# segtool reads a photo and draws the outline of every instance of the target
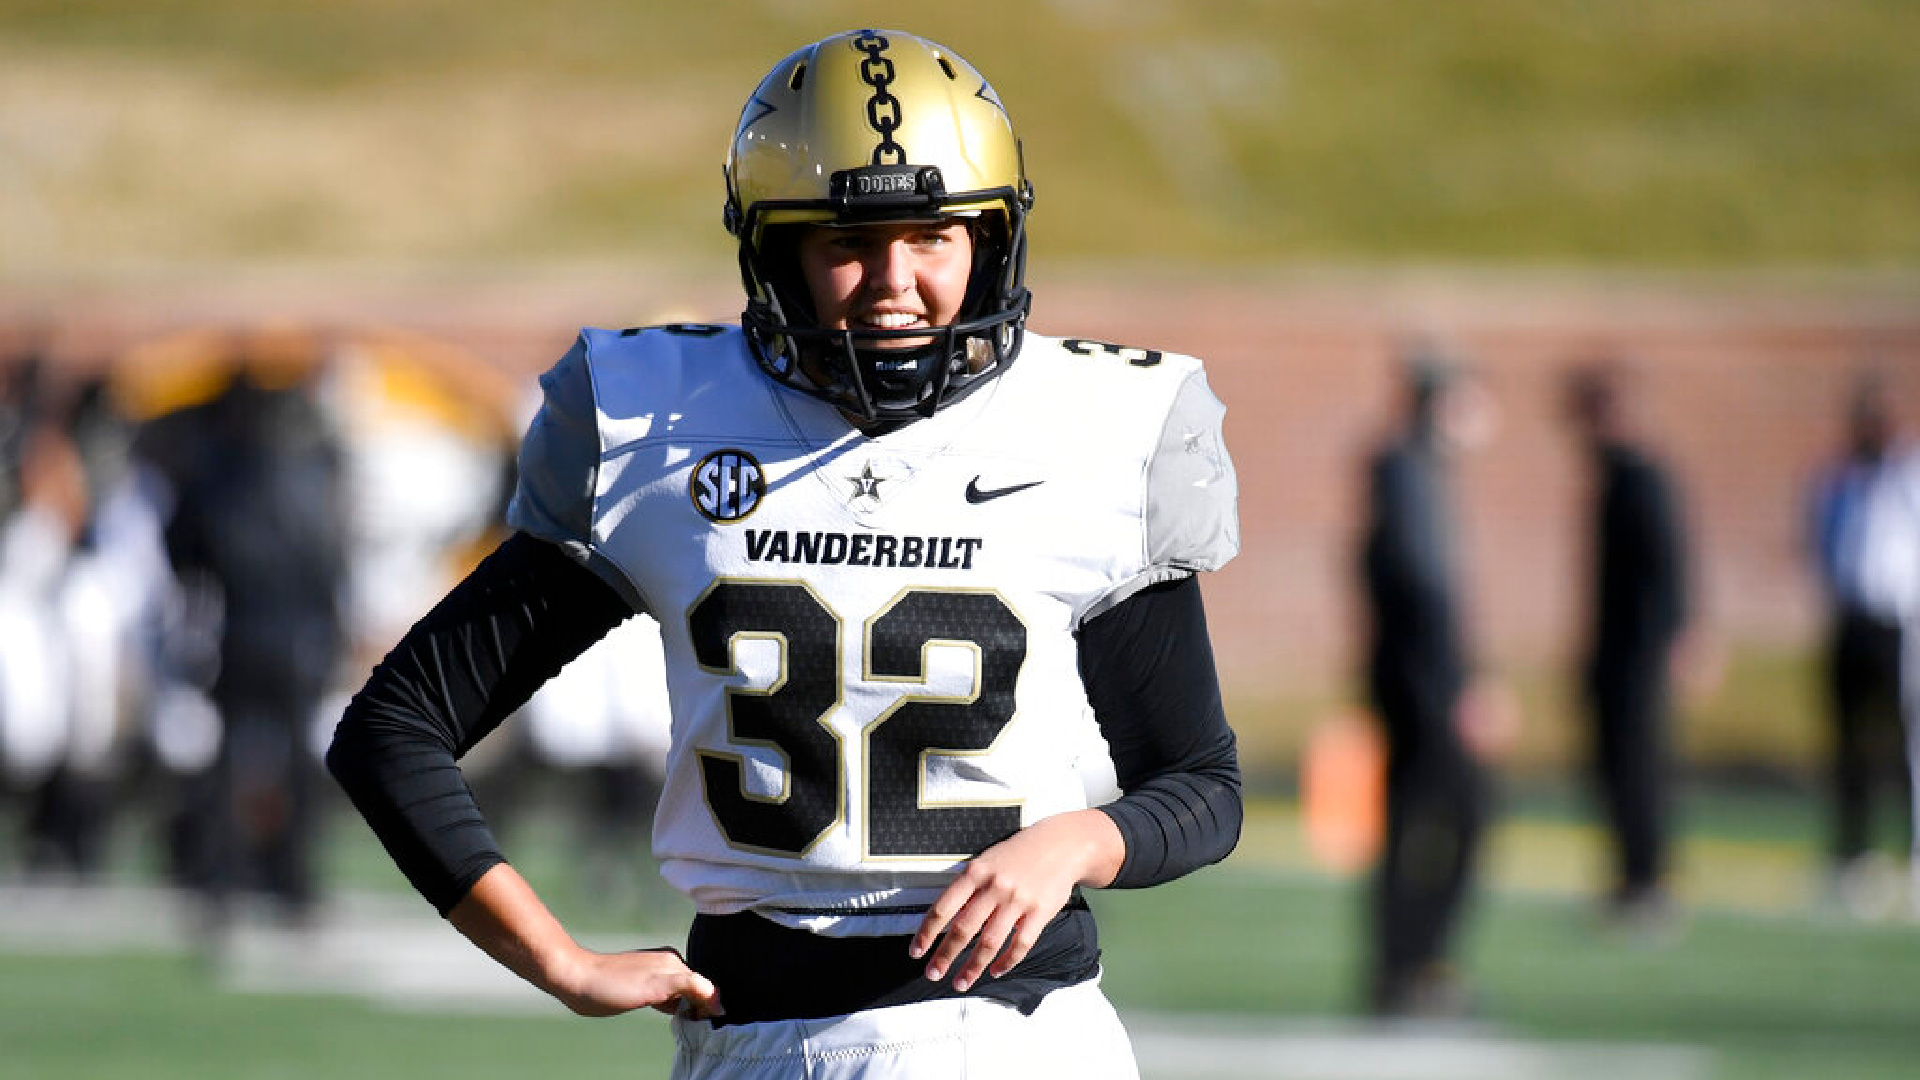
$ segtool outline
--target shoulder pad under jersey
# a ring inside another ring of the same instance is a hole
[[[592,547],[592,532],[602,448],[602,439],[592,357],[597,349],[611,348],[620,338],[610,331],[584,330],[566,354],[539,379],[544,399],[522,442],[518,457],[518,482],[506,514],[508,526],[557,545],[571,558],[617,589],[640,612],[648,605],[624,576]]]
[[[518,458],[518,483],[507,512],[508,525],[562,546],[579,560],[590,535],[594,495],[601,450],[587,334],[583,333],[560,360],[540,378],[543,401],[522,441]]]
[[[1202,369],[1196,364],[1177,389],[1147,470],[1146,491],[1147,556],[1151,566],[1190,572],[1215,570],[1225,565],[1238,552],[1237,477],[1223,437],[1224,406],[1211,391]]]

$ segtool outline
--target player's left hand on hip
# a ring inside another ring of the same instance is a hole
[[[986,974],[1003,977],[1025,958],[1048,923],[1064,907],[1076,884],[1100,886],[1111,882],[1125,853],[1118,830],[1100,811],[1087,810],[1046,818],[1012,835],[969,861],[928,911],[910,945],[911,956],[928,958],[926,977],[937,982],[953,969],[953,987],[964,992]]]

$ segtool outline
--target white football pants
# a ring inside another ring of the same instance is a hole
[[[672,1080],[1061,1080],[1139,1080],[1130,1042],[1117,1014],[1100,990],[1098,978],[1049,993],[1030,1017],[1000,1002],[979,998],[947,999],[880,1008],[837,1017],[744,1024],[713,1029],[707,1022],[675,1019],[672,1024],[677,1045]]]

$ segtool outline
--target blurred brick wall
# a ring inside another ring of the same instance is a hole
[[[1435,340],[1482,372],[1500,418],[1494,441],[1459,465],[1465,557],[1479,651],[1490,660],[1523,665],[1566,655],[1584,609],[1582,510],[1587,494],[1584,466],[1560,418],[1560,387],[1568,364],[1606,349],[1632,362],[1650,443],[1673,465],[1695,538],[1700,625],[1723,642],[1789,644],[1807,641],[1819,614],[1801,550],[1802,507],[1808,478],[1833,449],[1852,372],[1869,359],[1889,368],[1907,416],[1920,420],[1920,303],[1902,290],[1801,290],[1782,284],[1618,283],[1506,279],[1316,285],[1295,279],[1224,289],[1208,283],[1125,292],[1107,301],[1079,292],[1035,322],[1044,327],[1088,325],[1120,339],[1200,353],[1229,409],[1228,434],[1241,475],[1245,553],[1208,590],[1224,673],[1242,691],[1280,680],[1302,689],[1347,686],[1359,635],[1353,589],[1364,455],[1395,416],[1402,347],[1419,336]]]
[[[1636,361],[1655,444],[1675,467],[1694,528],[1703,623],[1726,642],[1803,643],[1819,615],[1798,545],[1806,478],[1833,448],[1850,372],[1869,358],[1889,367],[1908,416],[1920,422],[1920,288],[1905,280],[1619,278],[1451,274],[1126,275],[1121,272],[1036,272],[1036,329],[1201,354],[1228,409],[1228,433],[1242,482],[1244,554],[1207,588],[1222,672],[1233,694],[1266,697],[1336,692],[1349,686],[1354,653],[1353,562],[1362,456],[1393,415],[1399,349],[1417,336],[1435,340],[1482,371],[1502,417],[1495,442],[1460,467],[1475,632],[1487,659],[1521,665],[1564,655],[1582,604],[1578,512],[1584,493],[1582,467],[1557,416],[1558,385],[1566,362],[1605,347]],[[728,318],[737,306],[732,282],[693,283],[642,271],[584,279],[504,276],[428,284],[287,277],[0,294],[0,350],[34,335],[70,367],[104,365],[129,345],[184,326],[282,319],[320,326],[390,325],[428,332],[528,380],[566,348],[575,325]]]

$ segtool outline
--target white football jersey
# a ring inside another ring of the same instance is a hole
[[[1221,436],[1222,410],[1193,357],[1029,334],[1014,364],[989,383],[932,416],[876,438],[859,433],[832,406],[765,377],[736,326],[683,325],[616,332],[589,330],[542,381],[546,400],[525,441],[510,524],[558,544],[660,621],[673,719],[667,779],[653,837],[664,875],[708,914],[755,909],[786,924],[833,935],[909,933],[960,863],[1027,823],[1108,800],[1113,770],[1078,675],[1076,629],[1086,620],[1149,584],[1220,566],[1238,550],[1234,473]]]

